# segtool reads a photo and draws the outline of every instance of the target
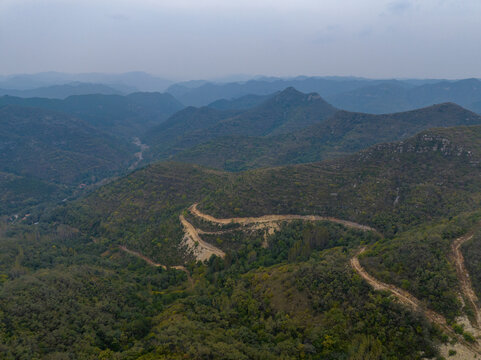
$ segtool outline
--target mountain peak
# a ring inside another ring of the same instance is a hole
[[[322,102],[326,101],[317,93],[311,93],[307,94],[299,91],[291,86],[276,94],[272,99],[273,101],[278,103],[281,102],[289,103],[294,102],[300,102],[317,101],[321,100]]]
[[[274,98],[274,99],[278,99],[282,100],[295,97],[298,98],[304,97],[306,95],[293,87],[291,86],[292,87],[288,87],[278,93]]]
[[[445,102],[437,104],[436,104],[423,108],[416,110],[412,110],[409,112],[423,111],[427,111],[448,112],[452,112],[453,114],[463,112],[467,114],[470,114],[476,117],[479,117],[479,115],[464,107],[456,103],[452,102]]]

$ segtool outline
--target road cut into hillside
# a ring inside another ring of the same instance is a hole
[[[474,322],[473,326],[479,329],[481,325],[481,312],[478,306],[478,298],[472,286],[471,280],[468,272],[465,266],[464,259],[461,251],[461,247],[465,242],[471,240],[474,234],[470,233],[456,239],[451,246],[458,279],[459,281],[461,290],[468,302],[474,313]]]
[[[378,280],[369,274],[362,266],[359,261],[358,255],[362,254],[366,250],[363,247],[350,261],[351,267],[368,283],[376,290],[385,291],[389,292],[401,303],[409,307],[416,312],[420,312],[431,322],[438,326],[452,337],[458,340],[463,349],[465,354],[469,354],[470,358],[477,358],[478,355],[481,355],[481,349],[477,343],[471,343],[467,341],[461,336],[455,333],[453,329],[448,325],[444,316],[424,307],[421,301],[408,292],[391,284],[387,284]]]
[[[282,215],[266,215],[258,217],[239,217],[220,219],[207,214],[202,213],[198,208],[198,204],[194,203],[189,209],[192,214],[204,220],[212,223],[221,225],[234,224],[247,225],[251,224],[270,223],[284,221],[292,221],[296,220],[309,221],[327,221],[340,224],[350,228],[365,231],[372,231],[378,233],[377,230],[369,226],[360,224],[350,221],[331,217],[327,217],[315,215],[296,215],[292,214]]]

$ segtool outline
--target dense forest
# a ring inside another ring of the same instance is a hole
[[[62,358],[74,353],[76,358],[128,359],[173,358],[296,358],[300,356],[331,359],[351,358],[360,352],[364,358],[420,358],[436,354],[435,339],[443,340],[441,334],[421,317],[395,303],[385,294],[375,293],[345,265],[349,253],[360,241],[371,242],[377,240],[327,224],[306,225],[298,222],[284,228],[269,239],[269,247],[265,249],[251,239],[244,239],[242,245],[224,260],[213,258],[205,265],[190,261],[188,268],[192,278],[190,283],[183,272],[152,267],[141,260],[121,252],[116,247],[90,241],[75,229],[63,225],[33,230],[27,227],[3,225],[0,245],[2,249],[0,302],[2,357],[7,359]]]

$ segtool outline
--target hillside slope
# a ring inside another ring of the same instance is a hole
[[[5,106],[0,108],[0,147],[2,154],[0,158],[0,171],[21,175],[32,176],[45,181],[71,185],[82,181],[91,182],[105,174],[120,170],[133,161],[134,146],[126,142],[118,140],[103,133],[76,118],[60,113],[44,110],[14,106]]]
[[[130,138],[141,135],[149,128],[159,124],[184,106],[169,94],[153,93],[141,93],[137,92],[126,96],[114,95],[91,94],[87,95],[70,96],[65,99],[25,98],[6,96],[0,97],[0,105],[14,105],[46,109],[65,113],[79,118],[99,129],[114,135]]]
[[[451,243],[479,223],[481,199],[481,126],[427,130],[402,142],[380,144],[345,158],[320,163],[234,173],[227,173],[179,163],[160,163],[148,166],[96,190],[84,199],[62,205],[32,229],[19,227],[0,231],[0,319],[9,326],[0,328],[0,354],[12,357],[24,354],[33,357],[74,354],[85,358],[172,358],[293,359],[300,358],[347,359],[355,354],[367,359],[421,359],[438,357],[440,344],[446,353],[461,344],[476,344],[469,328],[457,324],[459,316],[471,313],[459,300],[460,288],[450,259]],[[203,241],[222,251],[202,264],[186,250],[184,222],[189,223]],[[416,301],[417,311],[370,286],[349,264],[354,257],[363,269],[387,289],[400,288]],[[442,315],[444,328],[434,327],[424,315],[425,308]],[[278,220],[272,232],[260,226],[258,216],[264,221]],[[465,257],[468,270],[479,267],[477,256]],[[183,265],[181,272],[158,265]],[[473,288],[480,290],[479,276],[473,276]],[[455,345],[449,342],[452,338],[463,341]],[[357,259],[360,248],[368,249]],[[468,359],[462,352],[457,359]],[[333,216],[344,221],[329,221]],[[53,327],[56,337],[49,336]]]
[[[259,105],[266,100],[274,96],[275,96],[276,93],[265,95],[247,95],[240,97],[232,99],[226,100],[228,99],[221,99],[213,102],[207,105],[208,107],[220,110],[240,110],[249,109]]]
[[[222,111],[209,108],[189,108],[175,115],[163,124],[151,130],[144,138],[146,143],[151,146],[151,158],[161,158],[215,138],[232,135],[239,136],[263,136],[287,133],[298,130],[323,120],[334,114],[337,110],[326,102],[316,94],[304,94],[292,88],[288,88],[254,108],[247,110],[231,110]]]
[[[178,220],[179,211],[198,201],[203,211],[219,217],[246,216],[258,216],[266,214],[288,214],[333,216],[338,218],[372,226],[388,236],[428,220],[471,210],[480,204],[480,185],[477,179],[481,154],[481,126],[429,130],[400,143],[382,144],[348,157],[328,162],[250,171],[237,174],[216,172],[195,166],[171,163],[162,163],[150,166],[103,188],[80,203],[79,208],[67,216],[79,227],[111,241],[125,241],[126,245],[141,248],[143,252],[166,264],[174,260],[173,253],[181,239],[181,226]],[[101,225],[91,226],[101,218]],[[175,258],[183,257],[181,250]]]
[[[481,81],[476,79],[466,79],[455,81],[441,81],[433,83],[428,83],[413,87],[407,87],[403,86],[399,83],[388,83],[374,84],[346,92],[333,95],[328,97],[328,101],[340,108],[351,111],[375,113],[384,113],[406,111],[439,103],[448,102],[453,102],[479,113],[479,107],[475,104],[481,100]]]
[[[334,115],[319,123],[289,134],[265,137],[234,136],[217,138],[177,154],[174,160],[198,164],[210,167],[232,171],[236,171],[262,167],[311,162],[336,157],[357,151],[378,143],[401,140],[413,135],[420,131],[431,128],[481,124],[481,116],[464,109],[454,104],[446,103],[425,108],[406,112],[382,115],[376,115],[338,111]]]

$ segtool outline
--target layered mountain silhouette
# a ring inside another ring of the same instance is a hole
[[[292,88],[287,88],[254,108],[243,111],[239,110],[229,110],[223,111],[205,107],[197,109],[192,107],[178,113],[161,125],[149,131],[144,140],[152,147],[151,156],[155,157],[169,155],[211,139],[229,135],[244,136],[264,136],[289,133],[303,128],[323,120],[338,111],[316,94],[304,94]]]
[[[178,113],[160,126],[150,131],[146,139],[151,148],[150,157],[155,158],[165,158],[173,155],[175,160],[201,164],[206,166],[236,171],[265,166],[277,166],[292,163],[311,162],[355,152],[377,143],[401,140],[427,128],[481,124],[481,116],[452,103],[445,103],[411,111],[391,114],[377,115],[338,110],[326,102],[318,94],[304,94],[292,88],[288,88],[266,100],[256,107],[246,110],[221,111],[210,108],[190,108]]]
[[[169,94],[153,93],[134,93],[126,96],[94,94],[90,95],[71,96],[64,99],[24,98],[9,96],[0,97],[0,106],[9,104],[46,109],[62,112],[78,117],[95,127],[113,134],[129,138],[133,136],[138,136],[152,126],[159,124],[184,106]]]
[[[330,102],[343,109],[348,110],[375,113],[384,113],[409,110],[438,103],[449,102],[453,102],[477,112],[481,110],[479,103],[481,100],[481,81],[474,79],[467,79],[456,81],[443,81],[435,83],[424,84],[420,86],[412,87],[406,87],[399,83],[378,84],[338,94],[327,98]]]
[[[77,118],[53,111],[9,105],[0,108],[0,147],[2,155],[0,159],[0,171],[23,176],[30,176],[50,182],[61,184],[73,184],[83,181],[91,182],[90,178],[121,169],[133,160],[134,146],[128,143],[101,132]]]

